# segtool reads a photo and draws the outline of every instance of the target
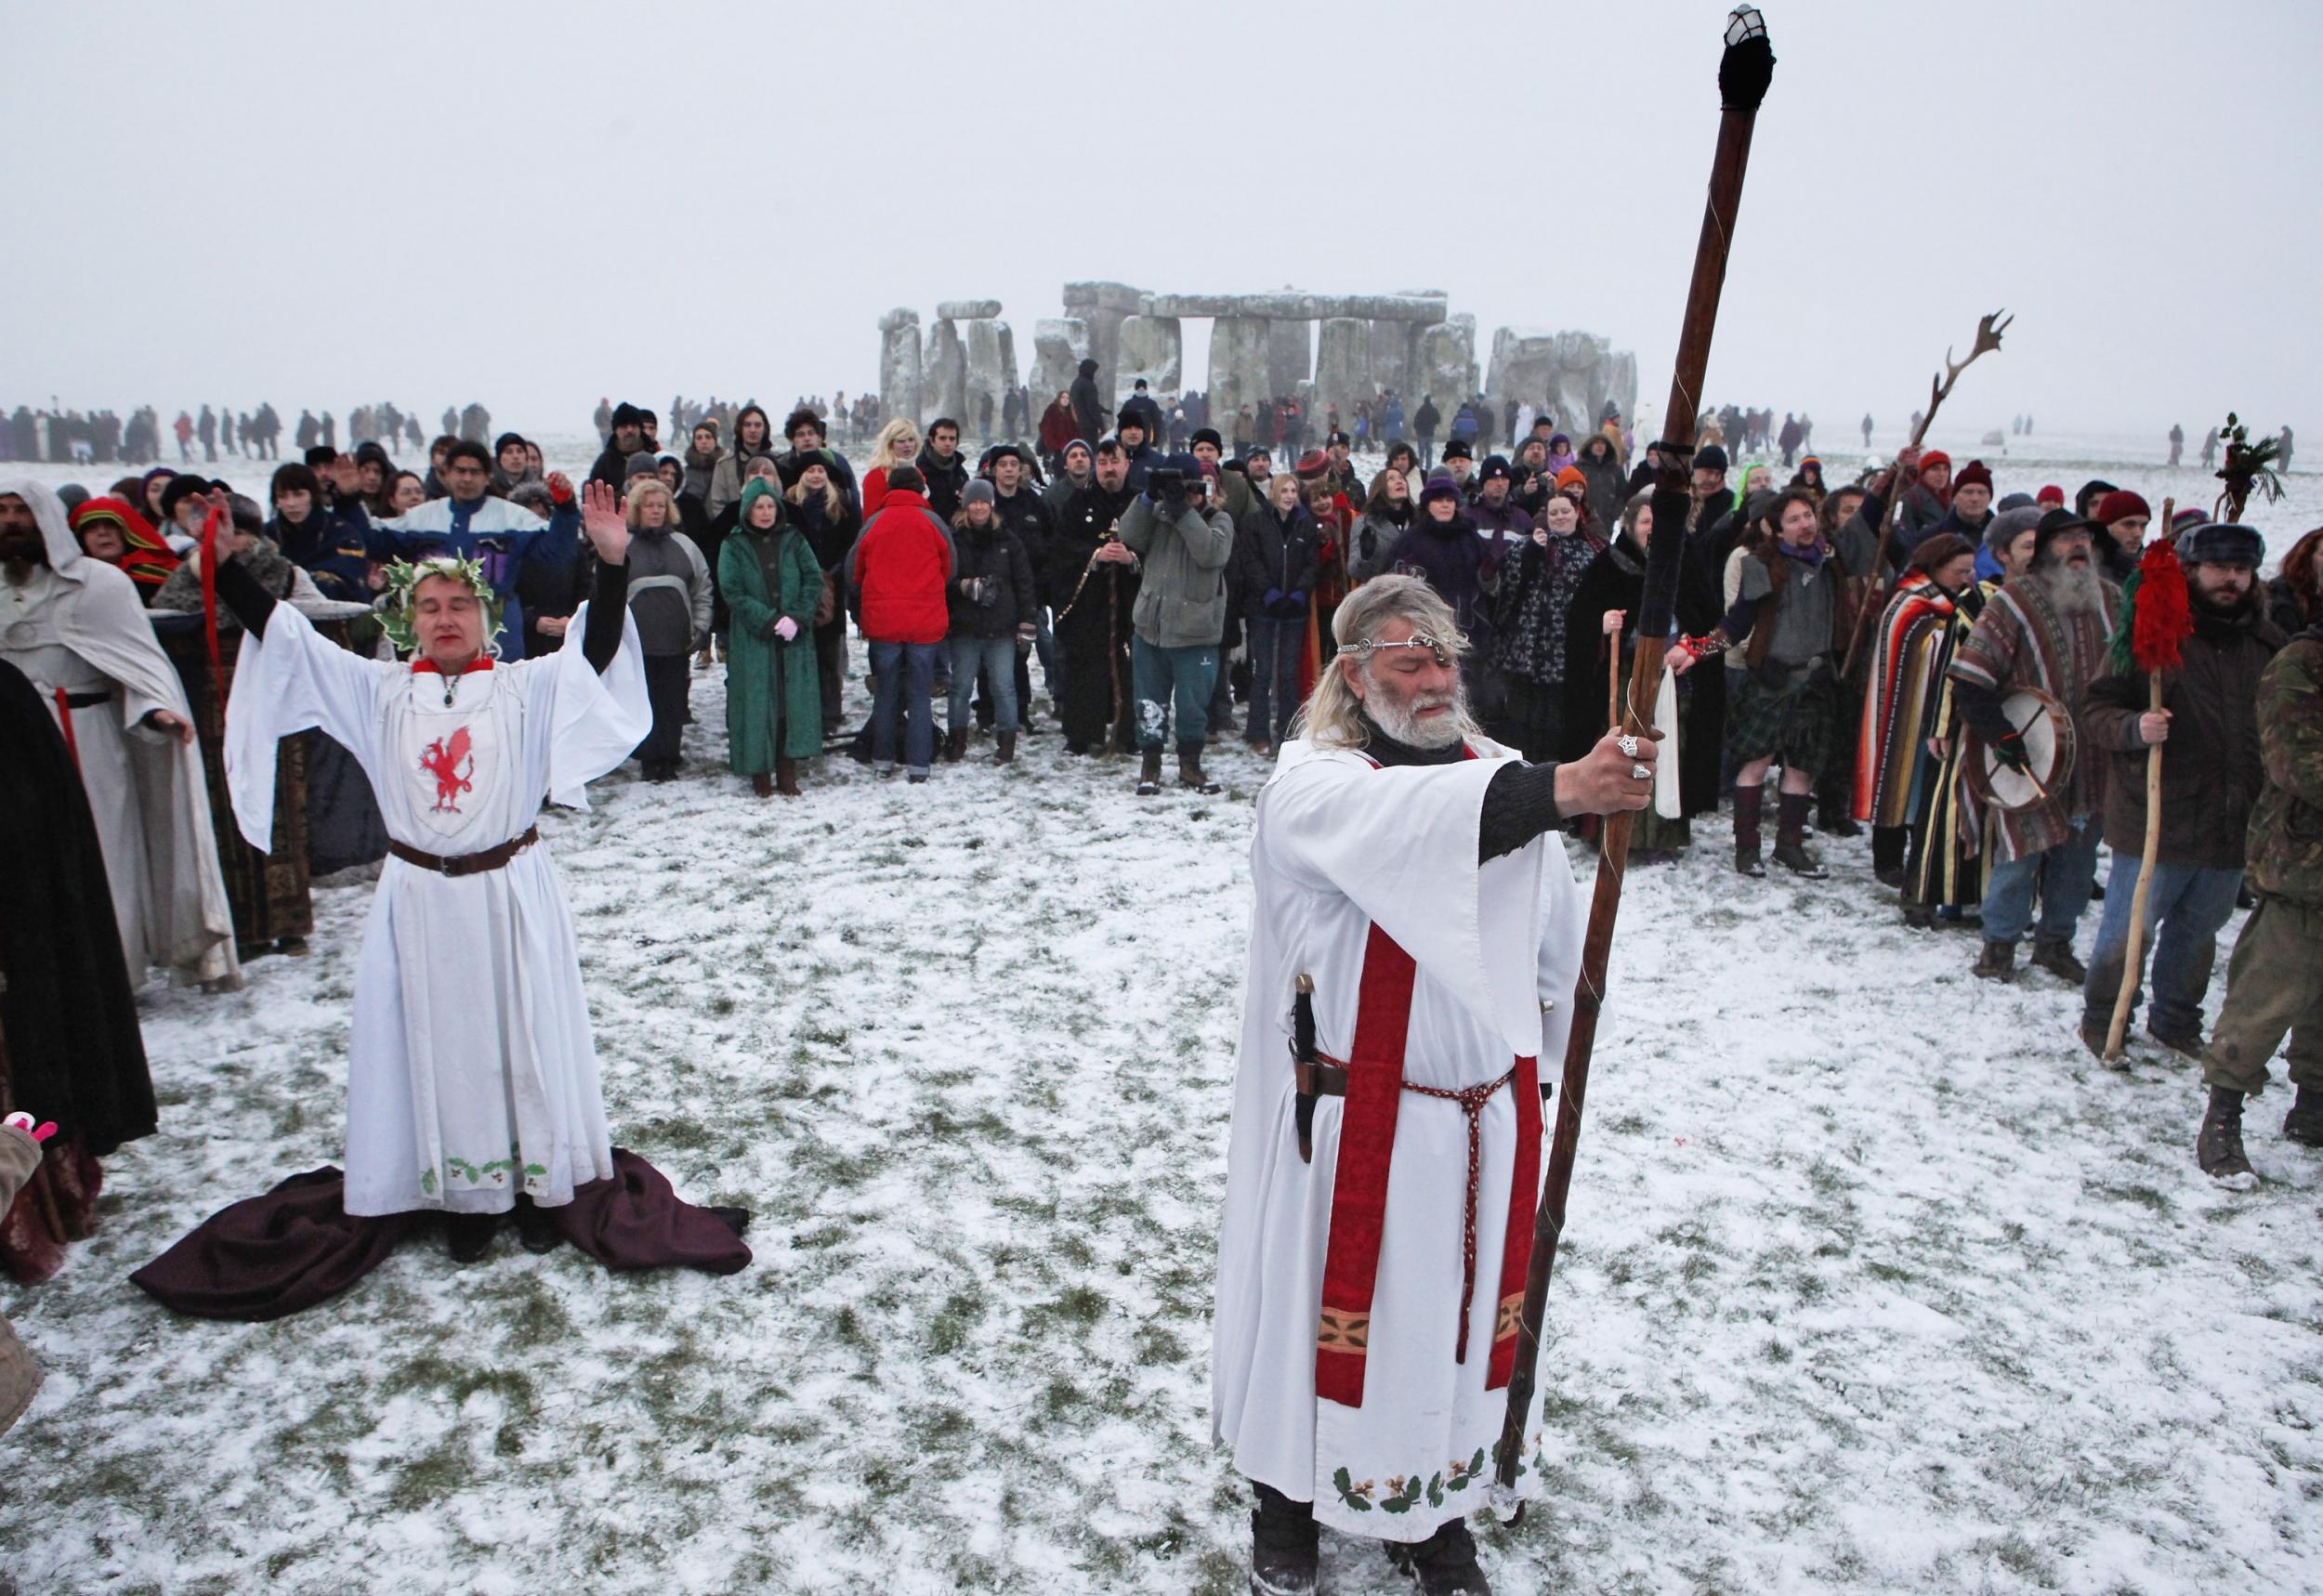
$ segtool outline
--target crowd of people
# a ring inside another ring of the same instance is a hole
[[[1860,841],[1909,925],[1962,935],[1976,976],[2018,979],[2030,967],[2080,993],[2080,1034],[2108,1063],[2122,985],[2151,988],[2145,1033],[2199,1065],[2209,1093],[2197,1140],[2199,1167],[2230,1186],[2255,1181],[2239,1138],[2242,1109],[2288,1036],[2291,1141],[2323,1146],[2323,528],[2262,582],[2261,535],[2187,511],[2165,526],[2139,494],[2102,481],[2004,491],[1985,463],[1915,449],[1854,479],[1828,479],[1800,417],[1737,410],[1700,418],[1683,525],[1660,526],[1654,473],[1618,413],[1583,426],[1463,402],[1437,457],[1391,393],[1306,447],[1296,407],[1209,425],[1201,395],[1163,405],[1140,389],[1108,412],[1069,389],[1038,421],[1011,404],[1031,437],[965,449],[961,420],[867,416],[861,401],[801,399],[778,427],[757,404],[673,403],[673,437],[651,408],[602,407],[601,451],[579,485],[479,407],[447,412],[423,469],[400,467],[383,437],[338,447],[329,417],[302,417],[300,457],[273,465],[256,494],[165,464],[112,481],[104,491],[0,484],[0,679],[16,705],[18,747],[59,737],[88,805],[91,846],[56,902],[101,883],[118,968],[94,998],[117,1005],[153,971],[224,989],[261,956],[297,956],[311,930],[313,874],[447,836],[487,764],[492,721],[364,744],[363,695],[387,679],[459,703],[466,673],[580,658],[586,602],[611,596],[624,627],[599,609],[584,663],[553,678],[604,708],[591,739],[593,771],[632,758],[657,783],[682,775],[692,683],[723,671],[725,765],[760,798],[797,797],[826,753],[910,784],[989,741],[991,761],[1054,732],[1069,755],[1134,755],[1139,797],[1218,791],[1206,758],[1216,739],[1287,763],[1313,752],[1311,718],[1371,635],[1346,641],[1371,585],[1431,629],[1410,643],[1456,682],[1458,716],[1542,771],[1600,758],[1629,679],[1647,569],[1657,538],[1683,539],[1667,666],[1649,704],[1636,707],[1660,734],[1633,861],[1665,865],[1694,847],[1696,820],[1723,810],[1738,876],[1826,877],[1822,851]],[[38,1062],[53,997],[7,983],[8,1037],[19,1098],[64,1126],[35,1171],[38,1199],[0,1230],[0,1262],[34,1278],[92,1222],[98,1158],[153,1128],[135,1022],[71,1067]],[[2120,649],[2125,588],[2163,541],[2188,575],[2192,640],[2159,691]],[[2151,751],[2165,748],[2159,846],[2143,942],[2128,946],[2142,872]],[[2251,906],[2220,1013],[2203,1023],[2217,937],[2239,903]],[[283,701],[253,744],[237,675],[261,658]],[[609,1178],[598,1117],[551,1187]],[[434,804],[375,791],[384,767],[415,760]],[[868,713],[846,723],[851,630],[864,645]],[[868,446],[856,464],[833,446],[826,414],[844,415]],[[2086,964],[2076,935],[2093,895],[2105,905]],[[367,432],[410,422],[391,406],[365,412]],[[490,1240],[472,1223],[454,1237],[465,1256]],[[297,647],[256,641],[269,615]],[[1583,837],[1607,805],[1564,815]]]

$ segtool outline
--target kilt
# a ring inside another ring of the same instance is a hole
[[[1787,769],[1818,776],[1829,763],[1838,714],[1839,695],[1835,674],[1825,661],[1780,675],[1781,667],[1770,667],[1765,674],[1778,677],[1771,687],[1760,673],[1739,668],[1728,675],[1729,698],[1726,726],[1727,747],[1739,764],[1770,757]]]

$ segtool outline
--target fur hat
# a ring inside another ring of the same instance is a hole
[[[623,426],[642,426],[645,413],[635,404],[625,401],[614,408],[611,419],[612,427],[616,431]]]
[[[2236,523],[2205,522],[2190,528],[2178,535],[2175,545],[2181,561],[2186,564],[2209,563],[2247,565],[2254,569],[2264,559],[2264,536],[2254,528]]]
[[[2152,508],[2142,496],[2131,491],[2116,489],[2098,500],[2092,513],[2092,518],[2108,526],[2117,521],[2130,517],[2152,517]]]

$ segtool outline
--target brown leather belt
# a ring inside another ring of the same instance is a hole
[[[396,857],[424,870],[454,878],[495,870],[507,865],[515,857],[538,840],[537,825],[528,827],[521,835],[488,850],[463,856],[436,856],[410,846],[390,838],[387,850]]]

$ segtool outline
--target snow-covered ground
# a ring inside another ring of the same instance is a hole
[[[594,810],[545,822],[573,900],[615,1132],[697,1200],[751,1207],[755,1263],[738,1276],[612,1276],[570,1249],[458,1267],[421,1238],[341,1300],[271,1326],[173,1319],[125,1276],[215,1209],[339,1155],[351,976],[368,887],[321,889],[312,957],[259,960],[238,995],[149,991],[144,1014],[164,1125],[108,1162],[103,1229],[50,1284],[0,1293],[49,1382],[1,1453],[0,1567],[28,1591],[1239,1591],[1246,1539],[1241,1486],[1207,1442],[1207,1319],[1246,917],[1245,850],[1262,765],[1238,746],[1214,757],[1224,795],[1135,800],[1126,760],[1071,761],[1052,731],[997,771],[986,743],[917,789],[830,760],[797,803],[755,800],[725,768],[718,673],[698,674],[681,782],[602,781]],[[1971,979],[1972,935],[1905,929],[1858,844],[1824,843],[1829,882],[1736,879],[1717,820],[1680,865],[1634,873],[1623,912],[1544,1363],[1556,1500],[1516,1530],[1479,1531],[1502,1591],[2289,1591],[2323,1589],[2323,1291],[2317,1286],[2323,1159],[2278,1139],[2279,1092],[2253,1108],[2250,1151],[2270,1184],[2238,1197],[2194,1169],[2195,1067],[2149,1046],[2127,1075],[2099,1069],[2075,1040],[2078,994],[2039,973],[2003,988]],[[1330,1538],[1326,1571],[1339,1592],[1402,1589],[1373,1547]],[[2276,543],[2323,517],[2323,479],[2302,474],[2294,504],[2255,516]],[[2080,479],[2080,464],[2009,463],[2001,490]],[[2171,478],[2113,460],[2087,470],[2160,497]]]

